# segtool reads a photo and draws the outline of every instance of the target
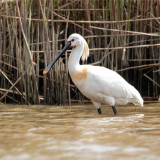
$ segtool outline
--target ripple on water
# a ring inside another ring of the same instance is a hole
[[[123,149],[124,152],[129,153],[142,152],[147,152],[149,150],[146,148],[142,147],[138,147],[128,146],[128,147]]]
[[[98,153],[109,152],[118,150],[118,147],[116,146],[111,146],[96,144],[91,143],[89,144],[84,143],[86,142],[78,141],[66,141],[62,142],[58,142],[59,145],[54,144],[53,146],[49,146],[45,149],[50,150],[51,150],[55,149],[55,145],[57,146],[56,149],[67,151],[75,151],[72,153],[77,152],[89,152]]]
[[[100,125],[104,125],[104,124],[106,125],[110,123],[121,122],[139,122],[143,117],[144,119],[144,114],[136,114],[134,115],[122,117],[117,117],[119,116],[114,117],[110,117],[98,118],[93,118],[84,120],[77,122],[80,124],[89,124]]]
[[[139,122],[144,118],[144,114],[136,114],[134,115],[121,117],[115,116],[117,117],[112,117],[94,118],[82,120],[77,122],[77,128],[81,130],[84,135],[91,135],[98,134],[102,132],[108,132],[119,133],[117,134],[123,133],[131,129],[130,126]]]

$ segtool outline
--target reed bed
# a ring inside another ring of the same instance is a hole
[[[88,42],[90,49],[90,57],[86,63],[96,65],[104,66],[116,71],[139,90],[144,99],[157,100],[160,94],[160,5],[160,0],[111,0],[47,0],[21,0],[2,0],[0,3],[0,103],[7,103],[36,104],[55,104],[62,105],[74,103],[86,103],[88,101],[79,91],[72,82],[68,73],[67,64],[68,53],[57,62],[47,76],[43,76],[42,71],[57,55],[64,46],[68,36],[75,32],[81,34]]]

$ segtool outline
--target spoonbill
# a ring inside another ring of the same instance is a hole
[[[80,65],[79,62],[81,57],[82,61],[87,60],[87,59],[89,55],[89,48],[87,43],[85,39],[80,35],[76,33],[75,33],[71,35],[70,35],[67,41],[67,44],[56,58],[43,72],[44,75],[48,72],[65,51],[71,47],[73,47],[73,48],[70,54],[68,63],[69,73],[73,82],[81,92],[83,95],[90,99],[98,111],[99,115],[100,114],[102,113],[101,108],[101,104],[106,104],[112,107],[114,114],[117,115],[118,113],[116,109],[115,105],[125,105],[128,103],[133,103],[134,105],[143,106],[143,100],[139,92],[123,78],[117,73],[115,71],[105,68],[105,67],[89,65]]]

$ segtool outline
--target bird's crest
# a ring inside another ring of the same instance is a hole
[[[88,60],[87,59],[89,55],[89,49],[87,44],[85,42],[84,44],[84,48],[81,59],[82,59],[82,61]]]

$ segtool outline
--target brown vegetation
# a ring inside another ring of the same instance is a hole
[[[87,63],[92,63],[96,65],[102,65],[118,72],[129,82],[137,88],[144,98],[147,97],[158,98],[160,90],[160,4],[160,0],[71,0],[8,0],[2,0],[0,3],[0,102],[7,103],[15,103],[36,104],[40,103],[49,104],[69,104],[72,102],[85,102],[84,98],[72,82],[69,76],[67,66],[67,52],[64,58],[59,60],[46,77],[42,75],[43,70],[57,55],[64,45],[69,35],[76,32],[84,36],[88,43],[90,48],[90,56]]]

